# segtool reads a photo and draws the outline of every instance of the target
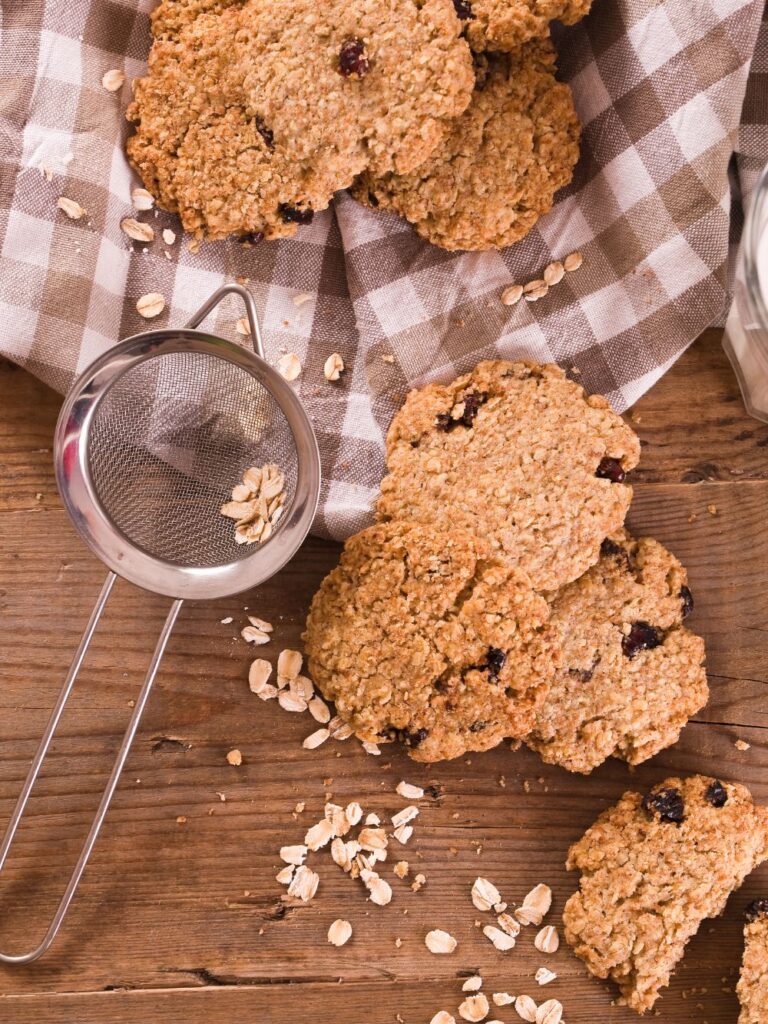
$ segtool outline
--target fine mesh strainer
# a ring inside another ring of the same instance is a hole
[[[0,846],[0,870],[4,864],[33,787],[97,625],[117,577],[173,599],[115,763],[84,846],[51,923],[39,947],[24,955],[0,954],[0,963],[23,964],[35,960],[49,948],[69,907],[101,827],[183,601],[231,595],[259,585],[287,563],[305,538],[316,510],[320,485],[320,457],[310,420],[290,385],[266,362],[255,306],[250,292],[235,284],[220,288],[183,329],[152,331],[131,337],[103,354],[79,377],[64,402],[55,431],[54,455],[57,483],[65,506],[80,536],[110,569],[71,665]],[[233,522],[218,512],[248,467],[276,463],[285,475],[285,511],[268,540],[260,545],[235,543]],[[238,294],[245,304],[255,353],[195,329],[226,294]]]

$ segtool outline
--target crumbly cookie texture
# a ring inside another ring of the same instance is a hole
[[[406,218],[423,238],[448,250],[484,250],[512,245],[529,232],[540,216],[550,210],[555,192],[570,181],[579,155],[580,126],[569,87],[554,78],[555,51],[548,40],[529,44],[516,56],[496,55],[478,60],[478,80],[471,103],[430,158],[408,174],[391,173],[380,178],[367,171],[356,183],[352,195],[368,206],[395,211]]]
[[[534,730],[524,741],[546,760],[574,772],[589,773],[611,755],[636,765],[676,742],[687,720],[707,703],[708,689],[704,664],[704,641],[681,624],[694,605],[684,567],[661,544],[651,539],[635,540],[623,531],[603,541],[600,560],[578,579],[552,596],[552,623],[562,630],[563,665],[554,677],[546,703],[539,709]]]
[[[759,899],[750,904],[746,911],[746,922],[744,930],[745,945],[740,976],[737,986],[737,992],[741,1006],[738,1024],[765,1024],[768,1020],[768,899]]]
[[[357,5],[335,0],[319,5],[312,0],[255,0],[232,7],[200,1],[165,6],[169,25],[158,15],[147,76],[135,84],[135,97],[126,114],[136,127],[127,144],[128,157],[159,204],[180,214],[184,229],[212,240],[232,235],[290,236],[366,168],[407,173],[429,156],[470,101],[474,78],[471,56],[450,0],[368,0]]]
[[[569,852],[567,867],[581,871],[580,890],[567,901],[563,916],[565,938],[595,976],[615,980],[621,992],[621,1002],[642,1013],[651,1008],[702,921],[722,913],[729,894],[740,886],[747,875],[768,856],[768,809],[754,805],[746,787],[701,776],[668,779],[645,795],[629,791],[591,827]]]
[[[305,635],[309,669],[316,684],[363,740],[374,742],[401,740],[416,761],[435,761],[494,746],[504,737],[525,735],[545,694],[559,656],[555,633],[547,625],[549,610],[546,600],[534,592],[525,573],[494,558],[488,542],[464,532],[398,523],[376,524],[347,541],[339,566],[326,577],[312,602]]]
[[[190,24],[201,14],[217,14],[227,9],[238,5],[241,0],[161,0],[151,13],[151,28],[153,37],[157,39],[175,39],[185,27]]]
[[[558,20],[566,24],[574,24],[587,14],[591,5],[591,0],[454,0],[457,14],[464,24],[466,37],[474,50],[512,51],[530,39],[547,36],[551,20]]]
[[[555,590],[579,576],[599,558],[601,540],[621,527],[633,492],[623,479],[639,460],[639,441],[634,433],[602,396],[589,396],[557,366],[520,362],[486,361],[448,385],[432,384],[411,392],[390,426],[387,437],[387,475],[383,481],[377,508],[379,519],[426,522],[443,531],[448,524],[483,537],[510,564],[528,573],[536,589]]]

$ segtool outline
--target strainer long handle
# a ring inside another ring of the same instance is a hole
[[[170,609],[155,648],[143,685],[124,735],[118,754],[85,843],[51,923],[41,943],[29,953],[16,955],[0,953],[0,962],[17,965],[30,963],[40,957],[50,946],[57,934],[78,886],[102,825],[132,743],[174,625],[182,605],[182,600],[175,600]],[[116,579],[115,573],[109,572],[81,640],[18,799],[0,847],[0,870],[2,870],[32,790],[87,651]]]

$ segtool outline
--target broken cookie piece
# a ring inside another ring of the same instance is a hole
[[[763,898],[754,901],[746,908],[744,934],[745,945],[740,976],[737,986],[737,992],[741,1006],[738,1024],[765,1024],[768,1019],[768,899]]]

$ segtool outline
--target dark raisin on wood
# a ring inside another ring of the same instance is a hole
[[[368,72],[370,65],[363,40],[356,38],[352,38],[345,41],[342,45],[339,56],[338,71],[345,78],[355,77],[360,79]]]
[[[688,617],[694,609],[694,599],[691,590],[686,586],[682,586],[679,594],[682,604],[682,616],[684,619]]]
[[[296,223],[301,225],[305,225],[311,223],[314,215],[314,211],[308,208],[304,209],[300,209],[289,204],[285,203],[280,203],[278,209],[282,220],[287,223]]]
[[[626,477],[626,472],[621,464],[620,460],[607,456],[602,458],[598,466],[595,474],[598,478],[607,479],[613,483],[620,483],[624,481]]]
[[[453,0],[453,2],[457,17],[461,20],[468,20],[472,18],[473,14],[470,0]]]
[[[685,817],[685,809],[683,797],[678,789],[669,787],[648,794],[643,798],[642,807],[651,819],[656,814],[664,822],[679,824],[683,822]]]
[[[727,791],[723,785],[719,780],[715,780],[710,784],[705,793],[705,798],[713,807],[720,808],[724,806],[728,799],[728,795]]]
[[[265,144],[269,150],[274,150],[274,137],[272,132],[261,118],[258,116],[255,120],[256,127]]]
[[[748,922],[753,922],[764,917],[768,917],[768,899],[764,898],[759,898],[750,903],[745,910],[745,917]]]
[[[639,621],[632,624],[629,634],[622,637],[622,649],[625,656],[630,659],[634,658],[642,649],[653,649],[663,644],[663,634],[655,627],[644,621]]]

